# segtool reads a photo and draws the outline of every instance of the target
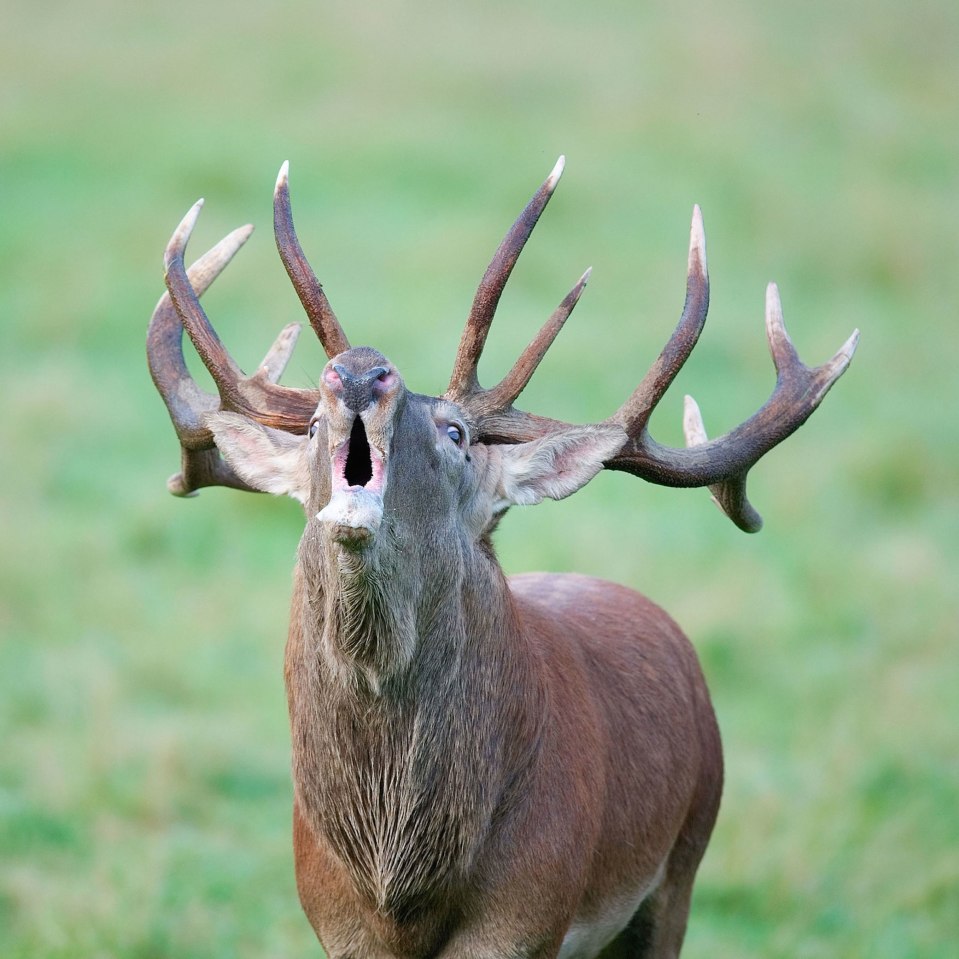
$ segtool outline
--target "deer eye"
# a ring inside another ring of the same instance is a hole
[[[319,424],[319,420],[313,420],[310,424],[308,432],[308,435],[310,439],[314,438],[317,432]]]
[[[461,428],[454,424],[448,424],[446,427],[446,435],[455,445],[460,446],[463,441],[463,432]]]

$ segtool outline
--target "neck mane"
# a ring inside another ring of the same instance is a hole
[[[293,739],[294,780],[302,810],[315,832],[324,838],[349,872],[356,888],[376,909],[399,920],[412,902],[444,893],[469,869],[494,816],[508,808],[539,747],[539,695],[527,648],[521,643],[508,586],[495,558],[483,549],[445,565],[420,582],[410,575],[409,555],[403,557],[404,576],[395,573],[390,552],[363,559],[338,548],[316,549],[318,534],[307,529],[296,574],[287,661],[287,681]]]

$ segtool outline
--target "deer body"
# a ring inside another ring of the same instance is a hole
[[[695,871],[717,814],[722,776],[721,749],[708,695],[692,649],[669,616],[634,592],[586,577],[527,575],[507,584],[495,566],[461,601],[487,610],[483,629],[453,638],[445,630],[450,619],[440,612],[438,629],[420,634],[409,674],[376,692],[364,682],[344,684],[315,654],[324,647],[298,572],[287,664],[296,787],[295,847],[300,898],[329,956],[463,955],[552,955],[565,938],[568,956],[592,955],[624,929],[646,899],[671,904],[673,921],[657,932],[678,949]]]
[[[351,348],[294,236],[285,164],[275,193],[275,228],[280,255],[329,358],[315,390],[292,390],[276,384],[295,343],[295,328],[285,329],[255,374],[245,378],[211,328],[198,299],[250,233],[237,230],[186,271],[182,255],[200,204],[184,220],[167,249],[167,286],[147,334],[151,372],[172,416],[183,450],[182,469],[168,484],[180,496],[213,484],[290,495],[303,505],[307,519],[296,566],[285,670],[292,732],[295,860],[300,902],[331,959],[661,959],[678,955],[685,930],[693,880],[715,821],[722,783],[721,745],[709,697],[693,648],[666,613],[630,589],[578,575],[503,576],[491,544],[492,533],[509,507],[569,496],[605,468],[624,470],[663,485],[709,487],[721,508],[744,530],[757,530],[761,521],[744,496],[746,472],[765,452],[803,423],[850,362],[857,334],[823,367],[805,368],[785,332],[775,286],[767,292],[767,333],[778,377],[773,396],[746,424],[709,442],[696,405],[686,398],[686,450],[663,447],[648,436],[648,418],[697,341],[708,303],[705,245],[698,207],[693,214],[684,315],[662,354],[618,413],[603,422],[579,427],[521,412],[515,401],[583,291],[586,273],[498,385],[483,390],[475,372],[500,294],[526,240],[559,180],[560,162],[507,234],[477,291],[445,394],[436,397],[410,393],[393,363],[371,347]],[[184,328],[212,375],[219,395],[202,392],[187,372],[180,345]]]

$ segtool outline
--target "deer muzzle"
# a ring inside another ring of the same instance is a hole
[[[331,500],[317,515],[317,519],[332,526],[331,532],[338,541],[360,543],[369,539],[378,529],[382,520],[386,470],[385,458],[382,452],[369,442],[364,422],[360,415],[355,415],[348,437],[334,447],[331,462]]]
[[[321,374],[320,388],[326,406],[330,444],[331,500],[317,515],[317,519],[327,525],[334,540],[345,546],[357,546],[369,541],[379,529],[383,515],[383,499],[387,478],[386,460],[397,402],[404,389],[401,378],[390,362],[378,352],[366,347],[349,349],[331,360]]]

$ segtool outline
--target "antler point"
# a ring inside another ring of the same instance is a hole
[[[707,442],[708,438],[699,406],[691,395],[686,394],[684,398],[683,427],[685,440],[687,447],[693,447]]]
[[[174,258],[178,255],[182,257],[195,225],[204,202],[202,198],[196,201],[178,225],[171,238],[165,250],[164,257],[164,266],[167,271]]]
[[[766,292],[766,311],[767,323],[774,323],[779,326],[783,325],[782,309],[781,300],[777,284],[774,282],[768,282]]]
[[[705,277],[707,273],[707,263],[704,226],[701,209],[698,204],[694,204],[690,233],[690,239],[688,268],[690,273],[696,271]]]
[[[289,161],[285,160],[281,165],[276,182],[275,193],[288,184],[289,172]]]
[[[826,391],[843,374],[850,364],[858,344],[860,332],[856,328],[851,335],[830,361],[825,364],[824,368],[828,376]]]
[[[190,488],[187,484],[183,472],[179,472],[170,476],[167,481],[167,490],[173,495],[182,498],[192,498],[198,496],[198,491]]]
[[[560,179],[564,171],[566,159],[564,155],[560,155],[547,179],[548,188],[550,193],[554,190]]]
[[[255,228],[253,224],[246,224],[237,228],[228,235],[230,239],[234,241],[237,245],[241,245],[245,243],[253,233]]]
[[[851,359],[857,348],[860,337],[860,332],[858,328],[856,328],[844,344],[840,351],[842,353],[848,358],[847,361]]]

